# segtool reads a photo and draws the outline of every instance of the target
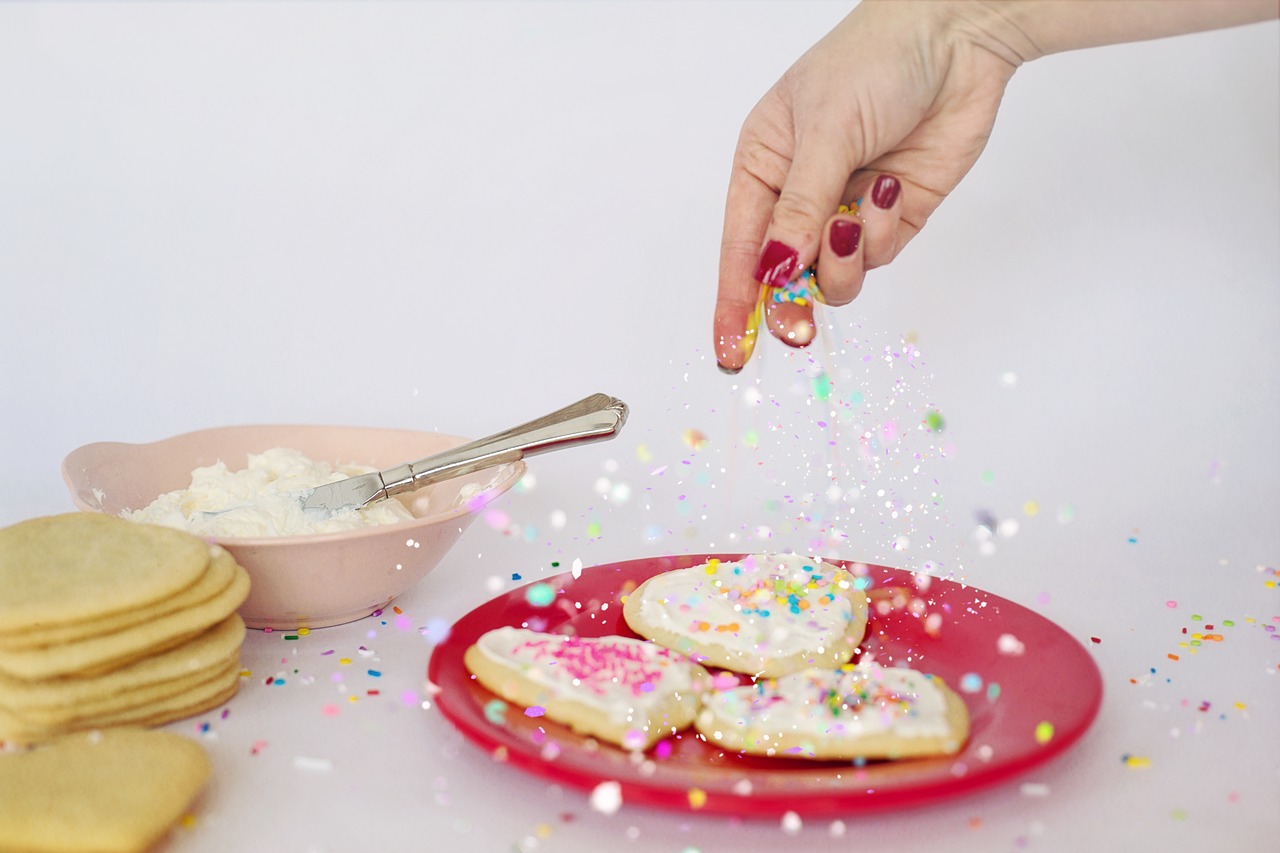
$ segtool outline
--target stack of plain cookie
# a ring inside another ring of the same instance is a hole
[[[37,743],[65,733],[127,725],[157,725],[203,712],[228,700],[236,691],[240,677],[239,653],[246,629],[236,611],[249,592],[249,576],[227,551],[184,532],[94,513],[74,513],[29,520],[0,530],[0,742]]]

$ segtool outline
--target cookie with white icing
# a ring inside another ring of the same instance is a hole
[[[867,599],[848,570],[815,558],[792,555],[751,555],[734,562],[714,560],[693,567],[666,572],[647,579],[625,600],[624,620],[636,633],[701,662],[744,674],[773,677],[816,666],[834,668],[850,661],[863,637],[867,619]]]
[[[964,701],[939,678],[913,670],[882,667],[872,662],[832,669],[814,669],[704,696],[696,727],[710,742],[731,751],[758,755],[809,758],[822,760],[893,759],[956,754],[969,736],[969,717]]]
[[[505,626],[485,633],[465,652],[464,664],[480,683],[503,700],[528,708],[541,707],[545,716],[578,732],[631,749],[647,749],[659,740],[691,725],[698,709],[698,695],[710,678],[704,668],[662,647],[636,639],[613,636],[594,638],[550,634]]]

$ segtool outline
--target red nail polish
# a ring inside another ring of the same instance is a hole
[[[900,183],[896,178],[890,175],[882,175],[875,182],[872,193],[872,202],[881,209],[887,209],[893,206],[898,197],[900,189]]]
[[[756,281],[771,287],[780,287],[786,284],[798,268],[799,257],[797,251],[784,243],[771,239],[765,246],[759,261],[755,274]]]
[[[842,219],[832,222],[829,232],[829,246],[838,257],[849,257],[857,250],[860,241],[861,227],[857,222]]]

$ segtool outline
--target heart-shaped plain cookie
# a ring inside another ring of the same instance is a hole
[[[203,749],[192,740],[173,733],[129,728],[69,735],[31,751],[0,755],[0,851],[143,851],[152,846],[185,811],[209,777],[211,764]]]

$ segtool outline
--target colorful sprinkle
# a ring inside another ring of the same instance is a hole
[[[505,723],[505,715],[508,705],[500,699],[493,699],[486,703],[483,710],[486,719],[491,723],[497,725],[501,725]]]
[[[544,583],[537,583],[530,586],[527,590],[525,596],[528,603],[536,607],[544,607],[549,605],[554,601],[555,595],[555,590],[551,585]]]

